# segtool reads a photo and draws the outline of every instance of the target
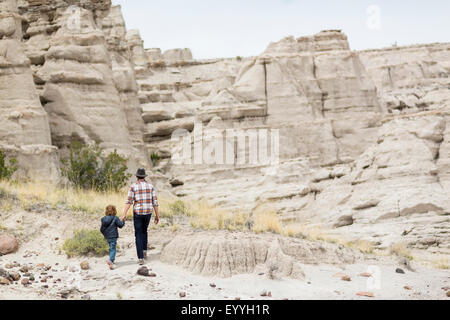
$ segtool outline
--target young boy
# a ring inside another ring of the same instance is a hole
[[[100,230],[102,234],[103,234],[109,245],[109,252],[110,258],[107,264],[112,271],[114,268],[114,264],[116,253],[117,240],[119,236],[118,232],[118,228],[122,228],[125,224],[125,222],[120,220],[117,216],[117,212],[116,207],[112,205],[107,205],[105,212],[105,216],[101,220],[101,226]]]

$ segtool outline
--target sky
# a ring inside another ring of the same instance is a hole
[[[297,37],[311,35],[325,29],[340,29],[348,35],[351,49],[356,50],[387,47],[394,44],[403,45],[438,42],[450,42],[450,0],[444,0],[327,0],[142,0],[112,0],[113,4],[120,4],[128,29],[139,29],[145,48],[160,48],[164,50],[175,48],[190,48],[195,59],[217,58],[243,56],[255,56],[261,54],[270,43],[291,35]]]

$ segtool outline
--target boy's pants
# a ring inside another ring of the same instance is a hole
[[[136,243],[136,247],[138,258],[139,259],[143,259],[144,257],[143,250],[147,251],[148,239],[148,227],[150,223],[151,215],[152,214],[144,215],[140,215],[134,214],[133,218],[134,222],[135,235]]]
[[[116,253],[117,239],[107,239],[107,241],[109,245],[109,247],[110,261],[114,263],[116,255]]]

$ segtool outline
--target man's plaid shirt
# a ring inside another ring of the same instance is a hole
[[[145,180],[138,180],[136,183],[132,184],[128,194],[127,204],[134,204],[133,212],[138,215],[147,215],[152,213],[154,207],[158,207],[158,202],[155,190],[152,184],[147,183]]]

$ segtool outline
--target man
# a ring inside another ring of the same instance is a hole
[[[158,201],[155,190],[152,184],[146,182],[145,178],[147,177],[145,169],[138,169],[136,174],[137,182],[131,185],[125,207],[122,220],[125,220],[130,206],[133,205],[133,215],[135,234],[136,246],[139,264],[143,265],[144,261],[147,257],[148,231],[148,228],[153,210],[155,211],[155,224],[159,223]]]

